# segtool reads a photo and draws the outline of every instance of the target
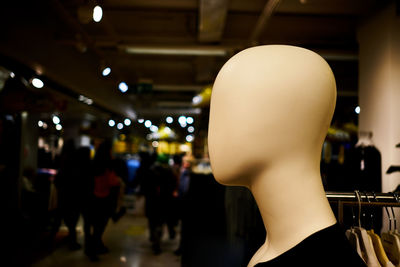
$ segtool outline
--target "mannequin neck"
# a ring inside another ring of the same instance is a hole
[[[253,266],[258,263],[268,261],[282,254],[296,245],[309,236],[318,231],[336,223],[336,219],[331,209],[322,185],[319,166],[303,160],[289,160],[282,164],[275,164],[262,173],[257,177],[253,177],[250,189],[258,205],[267,233],[266,241],[253,257],[248,266]]]

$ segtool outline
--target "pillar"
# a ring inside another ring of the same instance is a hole
[[[359,131],[373,131],[373,141],[375,145],[381,153],[382,159],[382,192],[392,191],[400,184],[400,173],[385,174],[390,165],[400,165],[400,148],[395,148],[396,144],[400,143],[400,17],[397,13],[396,3],[393,1],[390,5],[372,15],[360,23],[358,30],[359,50],[359,102],[361,109],[359,117]],[[384,221],[384,230],[388,227],[387,217]]]

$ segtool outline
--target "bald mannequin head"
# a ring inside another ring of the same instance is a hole
[[[214,174],[218,182],[229,185],[236,185],[251,186],[253,177],[257,177],[262,172],[288,161],[306,161],[308,165],[319,170],[319,164],[322,145],[332,118],[336,101],[336,88],[334,76],[329,66],[322,57],[313,52],[299,47],[276,45],[249,48],[233,56],[221,69],[214,83],[211,102],[209,129],[209,146],[210,158]]]

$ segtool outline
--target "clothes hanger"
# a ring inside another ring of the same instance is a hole
[[[385,267],[394,267],[393,263],[391,262],[390,261],[383,247],[382,242],[379,236],[375,233],[373,228],[374,222],[373,223],[374,217],[372,211],[371,213],[371,230],[367,231],[368,234],[371,238],[375,252],[376,255],[381,265]],[[365,195],[367,199],[368,203],[371,203],[366,192],[364,192]],[[377,203],[379,201],[376,199],[376,195],[373,191],[374,198]]]
[[[396,266],[400,266],[400,233],[397,228],[397,222],[396,215],[395,215],[393,207],[391,205],[391,210],[393,217],[394,228],[393,232],[397,237],[397,238],[399,241],[398,246],[399,260],[399,264]],[[396,202],[400,202],[399,197],[397,193],[393,192],[392,194]]]
[[[368,208],[369,212],[369,227],[370,225],[369,229],[372,230],[374,229],[375,219],[375,212],[370,208]],[[368,194],[365,190],[364,193],[364,194],[366,198],[368,203],[372,203],[371,202],[369,198]],[[367,210],[367,208],[364,209]]]
[[[366,259],[365,259],[363,254],[361,250],[359,237],[358,236],[356,233],[354,228],[356,223],[355,220],[356,216],[354,215],[354,211],[352,206],[351,208],[353,221],[353,225],[349,228],[351,229],[346,230],[345,234],[350,244],[356,251],[362,260],[366,263]]]
[[[355,190],[356,198],[357,196],[359,214],[358,212],[358,222],[359,226],[358,227],[354,227],[355,232],[358,236],[360,241],[360,247],[366,263],[368,267],[380,267],[381,265],[375,253],[375,252],[372,240],[365,229],[361,227],[361,199],[360,194],[358,190]]]
[[[397,222],[396,215],[395,215],[393,207],[390,207],[392,212],[394,224],[394,231],[393,231],[400,239],[400,233],[397,228]],[[395,200],[399,203],[399,198],[397,193],[393,192],[392,194]]]
[[[394,230],[392,230],[392,220],[395,227],[397,227],[395,219],[391,217],[387,207],[385,207],[385,210],[389,219],[389,231],[387,232],[383,232],[381,235],[382,244],[387,255],[390,260],[395,266],[399,266],[400,267],[400,239],[398,235],[396,235]],[[392,214],[394,215],[394,211]]]

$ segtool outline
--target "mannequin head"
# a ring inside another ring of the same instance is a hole
[[[336,101],[336,87],[333,74],[329,66],[322,57],[311,51],[298,47],[278,45],[271,45],[249,48],[233,56],[221,69],[214,83],[211,101],[208,142],[211,164],[215,178],[222,184],[250,186],[254,178],[260,174],[287,162],[302,161],[306,165],[319,171],[319,167],[322,145],[332,118]]]

